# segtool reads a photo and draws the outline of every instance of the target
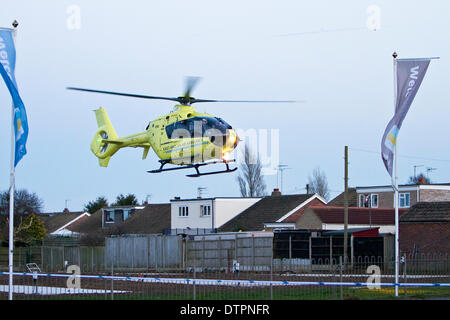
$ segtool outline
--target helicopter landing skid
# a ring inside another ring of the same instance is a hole
[[[170,162],[166,161],[160,161],[161,165],[160,169],[148,171],[148,173],[159,173],[169,171],[188,169],[192,168],[196,170],[196,174],[185,175],[188,177],[198,177],[206,175],[211,175],[216,174],[233,172],[237,170],[237,168],[230,169],[229,166],[229,162],[234,162],[237,160],[231,160],[227,161],[218,161],[203,163],[191,164],[179,167],[169,168],[164,168],[164,166]],[[199,170],[200,167],[214,164],[218,164],[219,163],[223,163],[227,166],[225,170],[209,172],[201,173]]]

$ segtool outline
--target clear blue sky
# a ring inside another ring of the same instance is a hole
[[[66,91],[65,87],[72,86],[154,95],[175,96],[182,93],[184,76],[193,75],[204,77],[193,94],[200,98],[227,99],[306,99],[304,104],[201,104],[198,109],[221,117],[238,129],[280,129],[280,161],[292,168],[284,172],[284,193],[303,193],[308,176],[317,165],[325,172],[334,198],[344,187],[344,145],[350,146],[350,186],[386,185],[391,182],[379,155],[381,137],[393,113],[393,86],[392,51],[396,50],[401,58],[439,56],[441,60],[433,61],[399,134],[399,181],[404,184],[414,172],[413,165],[423,165],[418,172],[429,167],[438,168],[429,174],[433,182],[450,182],[449,112],[450,92],[448,88],[450,63],[448,38],[450,3],[443,1],[313,1],[159,1],[18,1],[1,3],[0,26],[9,27],[15,18],[18,22],[16,78],[28,113],[29,127],[28,153],[18,165],[16,173],[16,187],[35,192],[44,200],[44,211],[62,211],[67,199],[70,211],[81,210],[84,204],[102,194],[112,201],[119,193],[134,193],[141,200],[151,193],[151,202],[167,202],[175,196],[197,197],[197,187],[207,187],[207,196],[238,196],[237,173],[192,179],[185,177],[185,172],[150,175],[146,171],[157,167],[157,157],[153,153],[143,162],[141,149],[122,149],[112,159],[108,168],[100,168],[89,146],[97,125],[92,110],[105,106],[119,135],[123,136],[144,130],[149,121],[171,110],[173,103]],[[2,82],[0,89],[0,154],[0,190],[9,189],[10,149],[10,96]],[[381,29],[372,32],[366,27],[369,5],[377,5],[381,11]],[[68,8],[73,5],[81,9],[80,29],[70,30],[67,26]],[[276,175],[265,176],[269,192],[277,185]]]

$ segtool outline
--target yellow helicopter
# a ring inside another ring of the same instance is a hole
[[[145,131],[124,137],[119,138],[104,108],[100,108],[94,111],[96,116],[98,127],[90,146],[91,150],[99,160],[99,166],[107,167],[110,159],[119,149],[127,147],[143,148],[143,156],[145,160],[151,147],[159,158],[160,169],[148,171],[150,173],[158,173],[168,171],[193,168],[197,172],[186,176],[191,177],[199,177],[205,175],[234,172],[237,168],[230,169],[229,163],[236,161],[225,159],[237,146],[240,140],[232,126],[220,118],[206,113],[198,113],[191,104],[203,102],[293,102],[295,101],[251,100],[221,100],[199,99],[194,98],[190,94],[200,78],[196,77],[187,77],[185,95],[178,97],[162,97],[69,87],[66,89],[81,91],[116,95],[147,99],[156,99],[174,101],[178,102],[172,112],[150,122]],[[222,163],[226,165],[226,170],[201,173],[199,168],[208,165]],[[173,164],[177,167],[164,168],[168,164]]]

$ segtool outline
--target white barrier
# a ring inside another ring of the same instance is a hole
[[[152,283],[166,283],[192,285],[193,284],[197,285],[230,286],[283,286],[310,286],[314,285],[325,286],[362,286],[373,285],[372,283],[358,282],[312,282],[290,281],[267,281],[245,280],[231,280],[209,279],[194,279],[178,278],[140,277],[118,276],[81,275],[67,274],[43,274],[37,274],[37,277],[78,277],[88,279],[116,280],[121,281],[128,281]],[[385,287],[395,286],[402,287],[450,287],[450,283],[380,283],[382,282],[376,284]],[[35,276],[36,274],[30,273],[13,273],[14,276]],[[9,275],[9,272],[0,272],[0,275]]]

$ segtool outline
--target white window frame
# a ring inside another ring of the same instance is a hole
[[[411,199],[410,198],[410,194],[409,192],[405,192],[403,193],[399,193],[399,208],[409,208],[410,206]],[[408,198],[408,204],[402,206],[401,203],[402,197],[405,203],[406,201],[406,195],[408,195],[407,200]]]
[[[360,194],[359,197],[359,207],[362,208],[368,208],[366,207],[365,206],[365,201],[368,196],[369,200],[369,207],[371,207],[372,203],[372,194]]]
[[[201,205],[200,208],[200,216],[203,217],[210,217],[211,215],[211,205]]]
[[[372,208],[378,208],[379,198],[378,194],[371,194],[370,197],[370,203]],[[376,206],[373,205],[374,202],[373,199],[375,196],[377,200],[376,202]]]
[[[364,207],[365,197],[365,195],[364,194],[360,194],[359,197],[359,206],[360,208]]]
[[[189,207],[187,206],[180,206],[178,207],[179,211],[179,217],[186,218],[184,217],[188,217],[189,213]]]

